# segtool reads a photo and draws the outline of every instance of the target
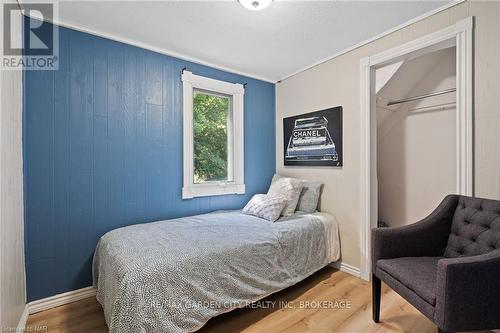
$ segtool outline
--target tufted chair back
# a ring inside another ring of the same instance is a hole
[[[452,258],[464,256],[473,256],[487,253],[496,249],[500,249],[500,201],[460,196],[452,222],[451,229],[444,257]]]

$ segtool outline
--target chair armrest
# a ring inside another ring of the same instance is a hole
[[[500,276],[500,250],[497,249],[486,254],[466,257],[442,259],[438,261],[437,275],[436,319],[438,326],[446,331],[461,331],[495,329],[500,328],[500,290],[499,286]]]
[[[435,256],[442,256],[446,247],[451,227],[451,223],[455,212],[459,197],[456,195],[448,195],[430,215],[419,222],[401,227],[391,228],[378,228],[372,229],[371,239],[372,245],[372,271],[375,272],[376,262],[380,259],[388,259],[402,257]]]

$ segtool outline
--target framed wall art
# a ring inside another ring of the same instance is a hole
[[[303,114],[283,119],[284,149],[284,165],[317,166],[327,166],[342,167],[343,163],[342,126],[342,106],[337,106],[332,108]]]

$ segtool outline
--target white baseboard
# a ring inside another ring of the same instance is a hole
[[[96,296],[96,290],[93,286],[84,288],[59,294],[53,296],[38,300],[30,302],[26,305],[29,310],[29,314],[31,314],[39,312],[70,303],[87,298]]]
[[[361,275],[361,273],[360,268],[355,267],[351,265],[344,263],[340,261],[336,261],[338,262],[331,263],[330,266],[340,270],[344,272],[352,275],[356,277],[360,277]]]
[[[20,318],[19,322],[17,326],[17,332],[25,332],[26,330],[26,325],[29,314],[29,308],[28,304],[26,304]]]

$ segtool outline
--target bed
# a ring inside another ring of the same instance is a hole
[[[332,262],[338,260],[340,254],[337,224],[333,216],[322,213],[305,214],[298,212],[289,217],[283,217],[274,223],[236,211],[225,211],[125,227],[108,232],[99,241],[94,255],[93,270],[94,285],[97,289],[97,299],[101,303],[110,332],[190,332],[198,330],[211,318],[234,309],[248,305],[271,294],[295,284]]]

